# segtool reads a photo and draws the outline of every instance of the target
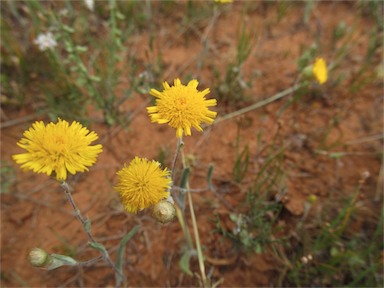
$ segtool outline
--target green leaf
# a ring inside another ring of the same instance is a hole
[[[50,264],[45,268],[48,270],[53,270],[62,266],[75,266],[78,264],[76,260],[68,256],[57,254],[50,254],[51,260]]]
[[[125,18],[124,14],[123,14],[118,11],[116,13],[116,17],[120,20],[124,20]]]
[[[245,145],[245,146],[240,154],[241,155],[237,155],[233,171],[235,181],[239,183],[244,179],[248,170],[249,160],[250,162],[250,156],[249,149],[248,145]]]
[[[186,188],[187,183],[189,174],[190,173],[190,169],[189,168],[185,168],[183,171],[183,172],[180,183],[180,188]]]
[[[92,248],[100,251],[104,257],[108,257],[108,253],[106,249],[103,244],[96,242],[89,242],[89,244]]]
[[[186,188],[188,182],[188,178],[190,171],[190,169],[189,168],[185,168],[183,171],[181,178],[180,184],[180,188],[184,189],[185,188]],[[178,204],[179,204],[182,211],[186,210],[185,209],[185,193],[187,192],[181,191],[180,192],[178,195]]]
[[[193,275],[192,271],[190,269],[190,260],[192,255],[191,251],[187,250],[188,251],[185,251],[180,260],[179,263],[181,270],[188,275],[191,276]]]
[[[89,218],[88,217],[85,221],[84,226],[84,230],[87,232],[85,233],[90,233],[91,231],[91,222]]]
[[[79,52],[82,53],[82,52],[86,52],[88,49],[86,46],[82,46],[78,45],[74,48]]]
[[[62,26],[63,30],[64,30],[69,33],[73,33],[74,31],[74,29],[66,25],[64,25]]]
[[[98,76],[91,75],[90,74],[89,79],[95,82],[100,82],[101,80],[102,79]]]
[[[133,227],[130,232],[127,233],[122,239],[119,246],[117,254],[117,258],[116,265],[118,270],[120,271],[122,270],[124,254],[124,249],[129,240],[135,236],[138,231],[140,226],[138,225],[137,225]]]
[[[213,187],[212,182],[212,176],[214,168],[214,165],[212,164],[210,164],[207,174],[207,178],[208,188],[212,190]]]
[[[262,253],[262,248],[260,244],[258,242],[257,244],[256,242],[255,247],[254,249],[255,253],[259,254]]]
[[[335,153],[330,153],[329,156],[330,158],[337,159],[342,157],[345,156],[345,153],[341,152],[333,152]]]
[[[236,223],[238,219],[238,216],[236,214],[232,213],[230,213],[229,217],[232,222]]]

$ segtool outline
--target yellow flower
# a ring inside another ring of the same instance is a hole
[[[231,3],[234,1],[232,0],[213,0],[217,3],[222,3],[223,4],[227,3]]]
[[[75,121],[70,125],[67,121],[59,119],[57,123],[50,123],[46,126],[42,121],[36,121],[31,128],[23,133],[24,137],[16,144],[27,151],[26,153],[18,154],[12,156],[16,163],[21,164],[21,168],[32,170],[37,173],[46,173],[48,176],[54,173],[57,180],[64,181],[67,177],[67,171],[74,175],[77,172],[83,172],[95,163],[97,158],[98,154],[102,152],[102,145],[89,146],[91,142],[95,141],[98,137],[96,133],[90,131],[79,123]]]
[[[166,82],[163,83],[164,91],[160,92],[154,89],[150,89],[150,94],[156,97],[156,106],[146,107],[152,122],[157,122],[160,124],[168,123],[168,125],[176,129],[176,137],[181,138],[184,132],[185,135],[191,135],[191,126],[200,131],[204,130],[201,127],[202,122],[212,124],[218,112],[209,111],[208,106],[214,106],[217,104],[216,99],[206,100],[205,96],[210,92],[209,88],[202,91],[197,91],[198,81],[196,80],[192,80],[186,85],[188,86],[183,85],[179,79],[175,79],[173,88]]]
[[[317,58],[315,61],[314,66],[313,64],[312,72],[314,76],[319,83],[320,84],[324,84],[327,80],[327,66],[325,60],[322,58]]]
[[[114,188],[119,192],[122,203],[127,211],[131,213],[135,213],[156,204],[163,199],[167,198],[169,194],[168,190],[171,186],[171,178],[169,177],[170,173],[166,168],[164,170],[160,168],[160,164],[155,161],[148,161],[147,159],[135,157],[130,163],[129,166],[124,165],[124,168],[117,172],[118,178],[118,183]]]

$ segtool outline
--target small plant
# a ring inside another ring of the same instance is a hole
[[[236,103],[240,100],[244,100],[245,97],[244,92],[245,89],[250,88],[250,83],[246,83],[242,74],[242,68],[250,54],[254,45],[256,37],[252,31],[248,32],[245,25],[243,25],[237,42],[237,51],[236,60],[228,64],[226,69],[226,73],[223,79],[219,80],[220,76],[216,72],[216,77],[218,82],[219,82],[215,90],[218,95],[219,99],[227,103],[232,104]]]
[[[356,231],[353,227],[349,227],[351,222],[359,221],[365,213],[363,203],[359,201],[360,190],[366,179],[366,175],[362,175],[360,183],[352,196],[338,201],[330,201],[322,213],[322,218],[316,227],[309,229],[304,225],[300,225],[296,232],[300,237],[299,247],[290,247],[289,251],[298,251],[290,257],[292,265],[289,269],[285,285],[304,286],[312,284],[324,286],[329,285],[355,287],[367,286],[372,287],[380,286],[383,280],[378,276],[378,272],[382,269],[382,263],[380,254],[383,248],[383,244],[381,240],[383,236],[383,214],[375,216],[373,229],[372,238],[367,240],[364,231]],[[343,203],[340,209],[333,209]],[[310,260],[306,255],[311,255]],[[297,241],[291,241],[292,244]]]
[[[218,219],[216,225],[218,232],[234,241],[237,247],[247,252],[261,253],[267,251],[269,247],[283,240],[276,240],[273,235],[276,231],[275,226],[282,210],[283,206],[281,201],[284,196],[286,191],[283,165],[284,149],[282,148],[275,151],[280,129],[278,129],[272,141],[272,143],[257,153],[257,157],[265,157],[264,152],[267,156],[263,164],[257,167],[257,172],[251,181],[251,185],[248,189],[246,199],[242,205],[244,208],[242,213],[231,213],[228,218],[233,222],[234,226],[232,231],[225,230]],[[246,162],[237,160],[234,164],[239,163],[236,171],[244,171],[244,167],[249,165],[250,157],[249,152],[247,152]],[[261,144],[261,135],[260,133],[258,143]],[[243,180],[246,174],[241,174]],[[244,148],[243,152],[248,150],[248,148]],[[244,165],[240,166],[241,162]]]
[[[101,41],[93,37],[91,25],[87,22],[79,28],[76,21],[81,21],[84,11],[75,9],[72,5],[76,6],[76,2],[69,2],[65,5],[52,6],[34,0],[28,1],[23,6],[28,12],[28,19],[33,24],[25,29],[33,39],[32,44],[36,47],[31,47],[32,52],[13,48],[20,43],[7,32],[14,25],[12,17],[7,17],[6,22],[3,28],[9,44],[7,48],[10,57],[17,60],[16,72],[22,75],[15,81],[22,86],[27,81],[31,74],[30,68],[40,66],[45,68],[36,75],[36,70],[33,71],[34,78],[39,78],[34,87],[39,89],[45,102],[48,106],[48,113],[52,119],[65,116],[84,121],[87,117],[87,106],[92,106],[100,111],[103,115],[103,120],[110,125],[120,122],[121,118],[119,107],[127,98],[116,96],[116,88],[120,83],[120,77],[123,72],[118,65],[121,60],[125,49],[121,42],[127,37],[117,23],[125,18],[118,10],[115,0],[108,1],[109,18],[107,24],[108,41]],[[16,7],[8,2],[8,8],[17,11]],[[6,92],[17,94],[9,86]],[[88,9],[96,14],[98,9]],[[96,6],[103,4],[99,1]]]
[[[12,186],[15,180],[15,172],[13,168],[5,161],[1,160],[0,170],[1,186],[1,193],[9,193]]]
[[[234,164],[233,171],[234,180],[238,183],[240,183],[245,177],[247,173],[250,159],[249,160],[250,156],[249,149],[248,145],[245,145],[241,152],[239,152],[240,148],[239,147],[240,137],[239,133],[240,129],[238,124],[238,133],[236,141],[236,159]]]

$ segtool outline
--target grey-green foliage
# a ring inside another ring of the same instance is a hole
[[[3,160],[1,160],[0,170],[1,186],[1,193],[9,193],[11,188],[15,181],[15,172],[12,166],[7,162]]]
[[[237,49],[236,60],[228,63],[225,75],[223,79],[220,78],[218,71],[215,71],[215,77],[219,82],[215,89],[218,95],[219,99],[232,104],[245,99],[244,90],[251,87],[251,81],[246,81],[242,73],[243,66],[246,61],[249,57],[256,40],[256,33],[247,30],[244,24],[238,37],[237,42]]]
[[[382,262],[381,253],[383,249],[383,212],[376,217],[365,219],[367,227],[355,231],[351,223],[364,216],[357,210],[358,202],[355,194],[345,199],[329,201],[324,208],[320,218],[316,226],[316,221],[310,225],[303,225],[301,229],[295,232],[299,239],[292,239],[288,248],[291,252],[291,261],[292,265],[289,269],[284,284],[288,286],[306,286],[316,283],[316,285],[337,287],[341,286],[348,287],[383,287]],[[313,260],[309,264],[301,262],[301,256],[311,253]],[[339,205],[340,209],[334,210]]]

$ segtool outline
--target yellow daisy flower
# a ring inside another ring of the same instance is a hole
[[[317,58],[315,61],[314,66],[313,64],[312,72],[314,76],[319,83],[320,84],[324,84],[327,80],[327,66],[325,60],[322,58]]]
[[[210,92],[209,88],[202,91],[197,91],[198,81],[196,80],[192,80],[186,85],[188,86],[183,85],[179,79],[175,79],[173,88],[167,82],[163,82],[164,91],[160,92],[154,89],[150,89],[150,94],[156,97],[156,106],[146,107],[152,122],[157,122],[160,124],[168,123],[168,125],[176,129],[176,137],[181,138],[184,132],[185,135],[191,135],[191,126],[200,131],[204,130],[201,127],[202,122],[212,124],[218,112],[209,111],[208,106],[214,106],[217,104],[216,99],[205,99],[205,96]]]
[[[226,4],[227,3],[231,3],[234,1],[232,0],[213,0],[217,3]]]
[[[59,119],[57,123],[50,123],[46,126],[42,121],[36,121],[31,128],[23,133],[24,137],[16,144],[27,151],[26,153],[18,154],[12,156],[16,163],[21,164],[21,168],[32,170],[37,173],[44,173],[50,176],[53,172],[57,180],[62,181],[66,180],[67,176],[67,171],[74,175],[77,172],[83,172],[95,163],[97,158],[98,154],[102,152],[102,145],[89,146],[91,142],[95,141],[98,137],[96,133],[90,131],[79,123],[75,121],[70,125],[67,121]]]
[[[124,168],[117,172],[118,178],[118,183],[114,188],[119,192],[122,203],[127,211],[131,213],[135,213],[156,204],[163,199],[167,198],[169,194],[168,190],[171,186],[170,172],[165,168],[164,170],[160,168],[160,164],[155,161],[149,161],[144,158],[135,157],[128,166],[124,165]]]

